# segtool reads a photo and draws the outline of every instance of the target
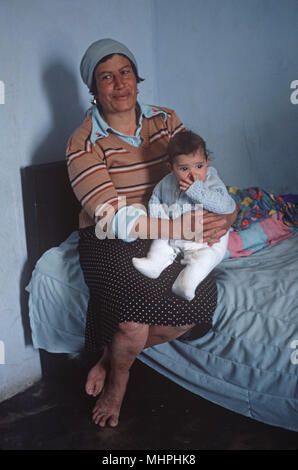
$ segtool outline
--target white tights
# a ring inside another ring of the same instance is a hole
[[[141,258],[133,258],[132,261],[135,268],[145,276],[151,278],[158,278],[162,271],[174,261],[179,252],[182,252],[184,256],[180,263],[186,266],[179,274],[172,287],[172,291],[176,294],[190,301],[194,298],[196,288],[207,276],[223,259],[227,249],[229,233],[228,231],[218,242],[211,246],[206,243],[191,242],[184,240],[170,240],[158,239],[152,241],[147,257]]]

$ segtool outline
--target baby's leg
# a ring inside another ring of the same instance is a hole
[[[179,274],[172,287],[172,291],[176,294],[190,301],[194,298],[196,289],[197,287],[207,276],[223,259],[227,248],[229,234],[228,233],[222,237],[219,242],[210,247],[207,245],[200,249],[195,251],[189,251],[186,253],[182,262],[182,263],[187,265]]]
[[[175,250],[169,245],[168,240],[158,239],[152,241],[147,257],[141,258],[132,257],[132,262],[135,268],[145,276],[153,279],[158,278],[162,271],[172,263],[176,256]]]

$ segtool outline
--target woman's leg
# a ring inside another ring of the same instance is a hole
[[[180,336],[194,325],[188,325],[179,327],[157,326],[152,326],[130,322],[119,324],[119,328],[115,334],[111,344],[106,349],[102,358],[91,370],[88,376],[86,387],[86,391],[92,390],[94,396],[95,392],[102,392],[93,410],[93,421],[101,427],[108,425],[113,427],[117,426],[118,422],[121,405],[124,397],[129,376],[129,371],[136,357],[144,348],[172,340]]]
[[[101,426],[109,425],[113,426],[117,425],[121,404],[124,396],[130,368],[136,357],[144,348],[172,340],[180,336],[191,326],[182,328],[161,326],[150,327],[147,325],[154,321],[156,310],[166,322],[169,312],[180,309],[179,299],[170,293],[165,299],[160,294],[161,290],[168,291],[177,276],[181,266],[177,263],[173,263],[159,280],[158,285],[138,273],[131,261],[135,255],[145,256],[149,248],[147,240],[141,240],[131,244],[113,240],[97,240],[91,228],[81,232],[79,248],[80,260],[86,283],[90,291],[90,298],[86,323],[86,351],[93,352],[100,349],[101,340],[109,342],[102,357],[89,373],[86,384],[86,392],[93,396],[100,394],[93,411],[94,421]],[[204,281],[196,299],[190,308],[188,303],[181,304],[181,318],[189,318],[189,323],[202,321],[207,328],[216,305],[216,284],[211,278]],[[143,302],[152,301],[151,309],[144,313]],[[134,321],[149,317],[142,325]],[[127,321],[119,324],[119,318],[126,318]]]

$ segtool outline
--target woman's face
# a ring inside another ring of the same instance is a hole
[[[97,91],[97,97],[102,109],[104,116],[106,117],[110,114],[125,112],[134,109],[137,97],[137,83],[136,78],[129,60],[126,57],[116,54],[113,57],[98,65],[95,70],[95,76]]]

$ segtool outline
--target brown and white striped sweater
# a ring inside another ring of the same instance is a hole
[[[109,204],[117,211],[119,204],[119,196],[125,196],[127,206],[136,203],[141,203],[146,207],[154,187],[169,171],[166,163],[168,159],[166,149],[170,138],[185,128],[174,111],[166,108],[156,108],[165,111],[167,115],[166,122],[162,114],[157,114],[150,118],[143,117],[141,134],[142,142],[141,147],[136,147],[125,142],[114,134],[110,133],[108,137],[99,138],[94,144],[91,143],[90,136],[92,129],[92,122],[91,115],[88,115],[82,124],[74,133],[69,141],[66,155],[69,177],[75,194],[82,206],[79,218],[79,227],[83,228],[94,224],[103,213],[103,208]]]

